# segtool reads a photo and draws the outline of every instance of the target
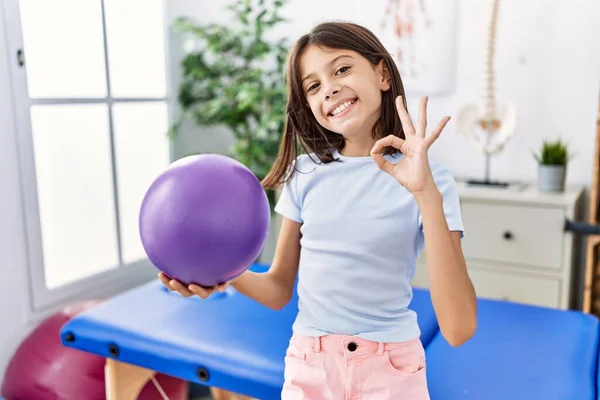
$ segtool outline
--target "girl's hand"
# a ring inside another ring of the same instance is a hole
[[[162,272],[158,273],[158,277],[165,286],[169,291],[176,291],[184,297],[189,297],[195,295],[203,299],[207,298],[216,291],[223,292],[226,290],[229,285],[229,282],[224,283],[219,285],[208,288],[202,287],[198,285],[192,284],[186,287],[184,284],[174,279],[172,279]]]
[[[419,195],[431,189],[435,189],[435,185],[429,164],[427,151],[438,137],[449,120],[449,116],[444,117],[430,134],[426,136],[427,116],[426,110],[428,98],[422,97],[419,110],[419,118],[416,128],[413,124],[408,113],[404,107],[401,96],[396,99],[396,105],[405,135],[405,140],[391,134],[377,141],[371,150],[371,154],[380,168],[392,176],[409,191],[414,195]],[[382,153],[383,149],[388,146],[392,146],[400,150],[404,156],[400,162],[394,164],[385,159]]]

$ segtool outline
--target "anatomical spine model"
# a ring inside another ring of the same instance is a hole
[[[474,183],[489,185],[498,185],[490,180],[489,164],[491,155],[502,151],[504,146],[513,134],[516,126],[516,109],[514,104],[508,104],[499,109],[496,103],[494,83],[494,67],[495,45],[499,0],[493,0],[488,39],[485,55],[484,85],[482,95],[482,102],[478,104],[470,104],[463,107],[459,110],[456,126],[458,131],[467,137],[476,148],[485,154],[485,181],[470,181]]]

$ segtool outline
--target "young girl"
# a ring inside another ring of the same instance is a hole
[[[468,340],[476,330],[476,302],[474,289],[468,275],[460,244],[463,228],[455,182],[446,168],[429,162],[427,152],[450,118],[446,117],[427,135],[427,97],[421,100],[416,126],[407,112],[402,82],[395,64],[379,40],[368,30],[355,24],[327,22],[319,25],[298,40],[289,55],[287,70],[289,90],[285,130],[276,162],[263,184],[266,189],[284,186],[275,210],[284,217],[271,269],[263,274],[247,271],[230,282],[208,289],[193,285],[187,287],[161,274],[160,278],[167,287],[186,296],[197,295],[204,299],[216,290],[223,291],[229,283],[239,292],[273,309],[280,309],[290,301],[298,273],[299,312],[293,326],[293,334],[285,359],[285,378],[282,399],[310,399],[421,400],[429,398],[425,370],[425,354],[415,313],[408,308],[412,298],[411,282],[419,252],[426,249],[431,296],[441,332],[450,345],[457,346]],[[304,154],[298,155],[298,143],[304,148]]]

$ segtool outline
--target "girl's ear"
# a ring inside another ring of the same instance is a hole
[[[379,82],[380,88],[382,91],[386,91],[390,89],[391,85],[391,75],[383,59],[378,63],[377,70],[379,74]]]

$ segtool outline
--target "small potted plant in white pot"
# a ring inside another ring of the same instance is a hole
[[[534,155],[539,164],[538,169],[538,189],[543,192],[560,192],[564,191],[565,187],[566,170],[569,159],[569,154],[567,144],[560,139],[554,141],[544,140],[541,149],[540,153]]]

